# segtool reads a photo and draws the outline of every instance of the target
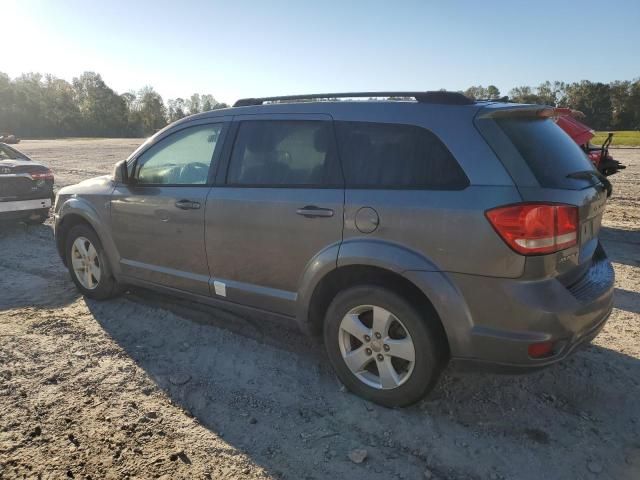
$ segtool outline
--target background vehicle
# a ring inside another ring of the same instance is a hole
[[[54,195],[53,191],[54,177],[52,172],[45,166],[32,160],[17,150],[0,142],[0,220],[22,220],[32,223],[43,223],[48,217]]]
[[[595,136],[595,132],[577,119],[585,116],[581,112],[567,108],[556,108],[556,123],[561,128],[582,148],[597,169],[605,176],[613,175],[626,167],[619,162],[613,159],[609,152],[609,147],[612,142],[614,134],[610,132],[601,147],[591,145],[590,140]]]
[[[6,133],[4,133],[0,135],[0,141],[1,143],[10,144],[17,144],[21,141],[20,140],[19,138],[12,134]]]
[[[344,384],[359,395],[390,407],[414,402],[429,392],[449,358],[513,368],[536,368],[559,361],[600,332],[612,308],[613,270],[597,238],[607,197],[605,187],[582,151],[551,119],[554,110],[538,106],[473,101],[459,94],[443,92],[361,92],[239,100],[233,108],[191,116],[162,130],[116,167],[113,177],[101,177],[62,189],[56,198],[55,225],[58,250],[80,292],[99,300],[113,296],[122,284],[139,285],[230,308],[248,308],[296,319],[305,331],[323,337],[329,360]],[[385,97],[416,98],[411,101],[293,101],[345,97]]]

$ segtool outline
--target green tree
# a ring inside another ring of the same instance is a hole
[[[186,116],[185,111],[186,107],[184,99],[180,98],[172,99],[171,98],[168,102],[168,112],[169,122],[174,122]]]
[[[527,86],[520,86],[512,89],[509,93],[509,99],[517,103],[534,104],[539,104],[543,103],[540,97],[536,94],[534,92],[531,87]]]
[[[189,97],[186,103],[188,114],[191,115],[196,114],[201,112],[201,99],[199,94],[195,93]]]
[[[142,126],[142,130],[145,135],[149,135],[162,128],[167,124],[166,111],[162,98],[158,93],[154,91],[152,87],[146,86],[139,92],[138,96],[140,119]]]
[[[595,83],[584,80],[583,81],[574,83],[567,85],[565,102],[566,106],[580,111],[584,113],[586,117],[586,123],[596,130],[605,130],[611,128],[613,115],[613,109],[611,97],[611,89],[609,85],[601,83]]]
[[[554,82],[546,81],[538,86],[536,90],[537,98],[540,104],[555,106],[560,106],[564,100],[566,87],[564,83],[556,81]]]
[[[79,108],[82,121],[81,133],[85,135],[100,136],[118,136],[127,133],[127,106],[123,98],[106,85],[99,74],[92,72],[84,72],[81,76],[73,79],[73,86],[75,93],[75,100]]]

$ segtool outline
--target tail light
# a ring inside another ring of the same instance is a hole
[[[577,207],[571,205],[536,203],[524,203],[490,209],[485,215],[501,238],[515,251],[524,255],[536,255],[552,253],[573,246],[577,244],[579,223]]]
[[[44,171],[30,172],[29,173],[30,177],[34,180],[49,180],[53,181],[54,180],[54,176],[52,172],[49,170]]]

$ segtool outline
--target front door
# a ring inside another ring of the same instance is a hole
[[[235,117],[232,130],[235,138],[224,185],[212,188],[207,199],[206,222],[206,247],[212,279],[211,291],[214,296],[284,314],[293,314],[298,286],[302,275],[314,257],[324,251],[336,258],[342,237],[344,192],[338,161],[331,118],[325,115],[288,116],[280,115],[275,120],[273,116]]]
[[[166,136],[139,155],[129,167],[131,172],[129,183],[115,187],[111,203],[111,214],[113,237],[120,255],[120,264],[123,274],[132,278],[189,292],[208,295],[209,272],[204,243],[204,220],[206,200],[218,147],[222,143],[223,123],[210,123],[186,127]]]

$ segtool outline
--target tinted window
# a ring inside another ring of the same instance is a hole
[[[240,125],[234,146],[227,180],[229,184],[250,185],[326,185],[339,183],[335,180],[335,151],[331,123],[323,121],[244,121]]]
[[[177,132],[164,139],[144,152],[138,159],[136,165],[136,173],[137,183],[144,184],[152,184],[191,185],[206,184],[215,148],[222,128],[222,124],[211,124],[191,127]]]
[[[347,186],[355,187],[398,188],[415,188],[453,190],[466,188],[469,182],[461,168],[443,143],[432,133],[425,129],[416,126],[392,124],[353,122],[336,122],[339,148]]]
[[[495,121],[509,138],[531,170],[542,187],[551,188],[584,188],[595,180],[585,179],[573,179],[567,178],[567,174],[594,169],[592,164],[577,144],[560,128],[551,119],[527,118],[503,118]]]

